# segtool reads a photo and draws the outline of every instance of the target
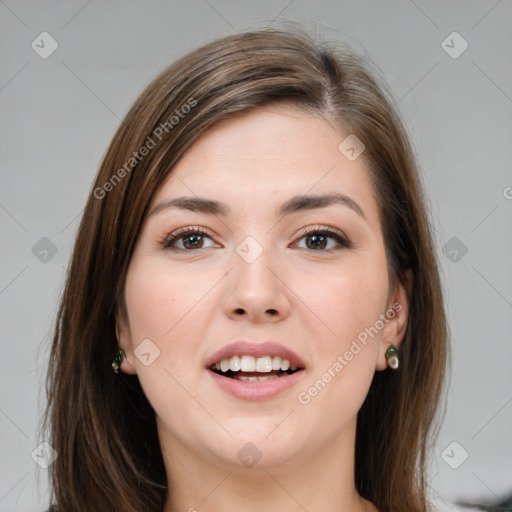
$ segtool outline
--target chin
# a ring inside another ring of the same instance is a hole
[[[263,421],[259,423],[258,428],[254,428],[254,420],[250,419],[246,422],[239,422],[240,427],[247,426],[240,434],[233,434],[233,438],[225,439],[222,444],[216,443],[210,447],[213,456],[222,461],[224,465],[241,469],[269,469],[285,464],[303,452],[301,440],[291,435],[289,430],[283,429],[278,435],[278,431],[281,427],[277,421]]]

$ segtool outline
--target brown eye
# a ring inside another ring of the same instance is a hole
[[[343,248],[350,248],[351,244],[347,239],[337,232],[329,229],[321,229],[315,228],[309,230],[301,236],[299,240],[306,240],[304,248],[315,251],[326,252],[330,250],[335,250]]]
[[[215,246],[212,239],[207,235],[205,231],[199,228],[185,228],[177,231],[170,235],[163,243],[163,247],[166,249],[180,251],[191,251],[195,249],[203,249],[209,247]],[[206,247],[205,243],[209,239],[213,244]]]
[[[306,245],[311,249],[325,249],[328,243],[328,237],[322,234],[314,234],[312,235],[308,235],[305,239],[310,241],[309,245],[306,241]]]

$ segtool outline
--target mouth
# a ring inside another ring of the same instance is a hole
[[[215,384],[226,393],[238,399],[253,401],[269,400],[293,388],[302,378],[306,369],[306,365],[300,356],[290,349],[278,343],[271,341],[260,342],[238,341],[220,349],[205,362],[205,368]]]
[[[247,382],[258,382],[282,378],[304,370],[304,367],[291,365],[290,360],[277,356],[272,356],[268,355],[257,357],[242,354],[222,359],[211,365],[209,369],[216,374],[226,378]]]

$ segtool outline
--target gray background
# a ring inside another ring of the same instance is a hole
[[[44,377],[47,360],[47,336],[51,329],[78,220],[98,165],[118,124],[144,86],[176,58],[203,43],[238,30],[295,20],[327,39],[341,39],[372,58],[389,83],[417,151],[430,204],[453,338],[453,368],[446,418],[433,463],[431,486],[445,499],[492,500],[504,497],[512,488],[512,373],[512,270],[512,172],[512,58],[512,1],[318,1],[294,0],[247,2],[221,0],[175,1],[96,1],[36,2],[7,0],[0,3],[0,42],[1,167],[0,212],[2,263],[0,271],[0,303],[2,316],[0,422],[0,511],[40,511],[46,502],[46,473],[30,456],[38,446],[37,425],[45,402]],[[58,42],[58,49],[44,60],[30,45],[45,30]],[[457,59],[447,54],[461,51],[463,40],[446,37],[456,30],[470,46]],[[457,469],[451,468],[461,462],[466,450],[469,456]]]

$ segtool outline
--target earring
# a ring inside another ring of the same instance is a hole
[[[113,371],[117,374],[121,364],[124,357],[124,353],[122,349],[121,349],[118,354],[114,359],[112,363],[112,365]]]
[[[393,345],[392,345],[388,347],[388,348],[385,355],[386,357],[388,367],[389,367],[395,370],[398,369],[399,365],[398,352],[397,348]]]

